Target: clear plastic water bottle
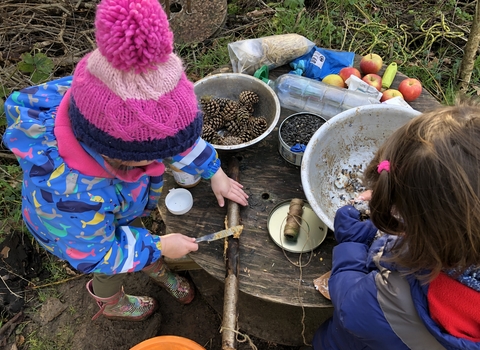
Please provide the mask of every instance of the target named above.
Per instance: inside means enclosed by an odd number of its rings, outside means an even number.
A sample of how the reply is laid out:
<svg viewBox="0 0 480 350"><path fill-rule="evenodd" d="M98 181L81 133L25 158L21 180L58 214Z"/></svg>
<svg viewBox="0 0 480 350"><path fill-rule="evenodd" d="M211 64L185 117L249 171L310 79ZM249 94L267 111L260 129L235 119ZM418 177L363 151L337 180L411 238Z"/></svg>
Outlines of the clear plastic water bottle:
<svg viewBox="0 0 480 350"><path fill-rule="evenodd" d="M303 111L315 113L320 115L326 119L330 118L345 110L364 105L381 103L376 98L371 95L360 92L337 87L312 79L297 75L287 73L280 76L275 80L260 78L265 82L274 90L278 97L282 107L299 112Z"/></svg>

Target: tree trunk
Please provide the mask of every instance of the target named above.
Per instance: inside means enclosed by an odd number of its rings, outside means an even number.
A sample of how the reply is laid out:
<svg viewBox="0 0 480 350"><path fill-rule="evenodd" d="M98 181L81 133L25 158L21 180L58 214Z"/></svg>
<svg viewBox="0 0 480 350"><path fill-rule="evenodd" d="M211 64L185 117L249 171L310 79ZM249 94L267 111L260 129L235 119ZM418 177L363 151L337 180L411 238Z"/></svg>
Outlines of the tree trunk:
<svg viewBox="0 0 480 350"><path fill-rule="evenodd" d="M469 86L474 65L477 51L480 43L480 0L477 0L476 7L475 15L473 19L471 29L469 35L468 40L465 46L464 53L460 67L458 80L459 86L459 91L466 92Z"/></svg>

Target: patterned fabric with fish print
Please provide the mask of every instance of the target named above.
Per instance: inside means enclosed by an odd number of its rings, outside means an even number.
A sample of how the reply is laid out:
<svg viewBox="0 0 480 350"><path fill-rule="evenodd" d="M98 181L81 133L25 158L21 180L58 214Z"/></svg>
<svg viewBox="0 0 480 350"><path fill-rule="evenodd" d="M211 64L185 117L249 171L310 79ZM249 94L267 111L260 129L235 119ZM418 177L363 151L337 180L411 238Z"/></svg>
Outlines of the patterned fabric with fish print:
<svg viewBox="0 0 480 350"><path fill-rule="evenodd" d="M85 273L113 274L138 271L149 265L160 257L162 248L160 237L152 234L146 229L128 225L136 218L146 215L155 208L163 189L163 175L165 168L161 158L144 167L138 167L125 171L113 168L105 162L104 158L77 140L71 128L68 113L71 77L67 77L15 92L5 102L8 127L3 137L4 144L15 154L24 173L22 192L23 203L22 208L24 221L30 232L45 249L60 258L66 260L76 269ZM196 172L207 180L220 168L220 161L215 150L210 144L199 138L192 147L169 160L190 172Z"/></svg>

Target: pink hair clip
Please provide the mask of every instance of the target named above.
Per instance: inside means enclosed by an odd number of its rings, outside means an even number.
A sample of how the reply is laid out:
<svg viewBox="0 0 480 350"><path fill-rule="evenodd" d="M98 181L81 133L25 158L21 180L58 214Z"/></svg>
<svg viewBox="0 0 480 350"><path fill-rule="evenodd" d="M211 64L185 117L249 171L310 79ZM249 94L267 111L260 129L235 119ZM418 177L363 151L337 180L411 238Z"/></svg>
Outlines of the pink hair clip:
<svg viewBox="0 0 480 350"><path fill-rule="evenodd" d="M377 172L380 174L384 169L388 174L390 171L390 162L387 160L383 160L385 161L380 162L378 166L377 167Z"/></svg>

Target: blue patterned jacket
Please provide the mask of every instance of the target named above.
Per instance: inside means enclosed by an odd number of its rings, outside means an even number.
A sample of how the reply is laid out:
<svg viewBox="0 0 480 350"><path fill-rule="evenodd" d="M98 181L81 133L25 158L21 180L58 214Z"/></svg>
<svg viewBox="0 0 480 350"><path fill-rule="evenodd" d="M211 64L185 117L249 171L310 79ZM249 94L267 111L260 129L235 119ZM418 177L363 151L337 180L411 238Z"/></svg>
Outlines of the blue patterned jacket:
<svg viewBox="0 0 480 350"><path fill-rule="evenodd" d="M68 116L69 92L72 77L67 77L15 92L4 102L8 125L3 138L4 143L16 156L23 170L22 203L23 218L29 230L42 247L58 257L67 261L76 269L85 273L93 272L107 274L112 274L139 271L161 257L161 238L145 229L128 225L136 218L147 215L155 208L161 194L163 185L163 175L165 167L161 159L150 165L127 172L113 171L101 156L76 140L71 129ZM200 138L191 148L167 161L190 174L199 174L207 180L221 167L218 155L212 146Z"/></svg>

